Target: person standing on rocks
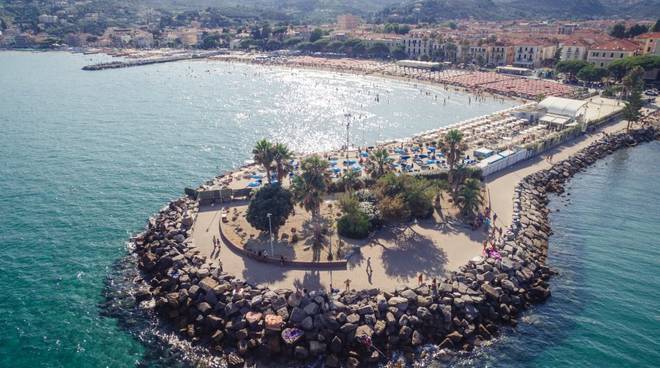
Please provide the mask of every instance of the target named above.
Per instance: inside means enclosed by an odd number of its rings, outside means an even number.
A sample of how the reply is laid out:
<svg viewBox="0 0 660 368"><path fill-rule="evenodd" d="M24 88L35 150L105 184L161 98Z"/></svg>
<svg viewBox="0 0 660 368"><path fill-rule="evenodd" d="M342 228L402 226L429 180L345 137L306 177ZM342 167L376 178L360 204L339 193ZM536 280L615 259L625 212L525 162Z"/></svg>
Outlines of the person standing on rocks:
<svg viewBox="0 0 660 368"><path fill-rule="evenodd" d="M421 286L423 285L423 274L421 273L419 273L418 280L418 285Z"/></svg>
<svg viewBox="0 0 660 368"><path fill-rule="evenodd" d="M345 283L346 290L347 292L350 291L350 285L351 281L350 279L346 279L344 283Z"/></svg>
<svg viewBox="0 0 660 368"><path fill-rule="evenodd" d="M368 257L366 267L366 271L368 275L371 275L373 272L373 270L371 262L371 257Z"/></svg>

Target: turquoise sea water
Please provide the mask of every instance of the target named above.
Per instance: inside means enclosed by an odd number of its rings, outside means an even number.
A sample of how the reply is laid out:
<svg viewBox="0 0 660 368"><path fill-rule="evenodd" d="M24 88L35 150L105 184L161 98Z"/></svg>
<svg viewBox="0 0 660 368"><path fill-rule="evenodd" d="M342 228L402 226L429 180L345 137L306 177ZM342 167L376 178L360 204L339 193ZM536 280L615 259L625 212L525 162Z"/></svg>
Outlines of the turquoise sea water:
<svg viewBox="0 0 660 368"><path fill-rule="evenodd" d="M352 113L351 142L355 144L405 136L512 106L512 102L489 100L468 105L468 96L438 89L427 95L428 88L380 79L317 72L221 63L185 62L98 72L82 72L82 65L107 58L59 53L30 53L0 52L0 293L0 367L125 367L137 364L152 365L159 359L123 327L128 321L106 317L103 291L114 264L126 254L125 241L145 224L146 219L168 201L181 195L185 186L194 186L248 159L251 145L262 136L279 140L302 152L340 147L345 141L345 113Z"/></svg>
<svg viewBox="0 0 660 368"><path fill-rule="evenodd" d="M516 329L508 331L493 347L481 351L473 357L461 362L460 366L497 367L660 367L660 211L657 206L660 202L660 172L658 162L660 158L660 142L655 142L616 152L574 177L567 187L568 195L553 198L550 206L554 211L550 217L554 233L550 240L548 263L561 273L551 281L552 297L544 304L527 313Z"/></svg>
<svg viewBox="0 0 660 368"><path fill-rule="evenodd" d="M443 107L444 90L432 90L392 81L320 72L202 62L178 63L100 72L80 72L80 66L105 57L53 53L43 54L0 52L0 205L3 210L0 225L0 367L111 367L171 365L144 340L132 315L116 319L108 310L104 290L113 289L115 265L126 254L125 239L143 226L147 217L180 193L185 186L193 186L249 158L249 147L262 136L284 141L302 152L339 147L345 140L345 112L354 115L350 139L356 144L404 136L511 106L496 99L469 105L467 95L452 94ZM660 317L658 288L660 201L659 142L615 154L574 179L569 186L571 194L552 203L562 211L553 214L554 235L550 246L550 263L562 273L552 281L553 298L527 315L517 330L510 331L498 344L456 364L486 366L659 366Z"/></svg>

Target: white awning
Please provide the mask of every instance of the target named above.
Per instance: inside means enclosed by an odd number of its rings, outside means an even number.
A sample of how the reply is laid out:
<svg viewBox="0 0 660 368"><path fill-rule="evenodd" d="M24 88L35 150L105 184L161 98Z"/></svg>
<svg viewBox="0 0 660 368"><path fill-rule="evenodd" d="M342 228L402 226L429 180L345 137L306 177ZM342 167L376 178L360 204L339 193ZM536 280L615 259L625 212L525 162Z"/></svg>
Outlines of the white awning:
<svg viewBox="0 0 660 368"><path fill-rule="evenodd" d="M539 121L543 123L554 125L564 125L570 121L571 119L565 116L563 116L552 114L546 114L540 118Z"/></svg>

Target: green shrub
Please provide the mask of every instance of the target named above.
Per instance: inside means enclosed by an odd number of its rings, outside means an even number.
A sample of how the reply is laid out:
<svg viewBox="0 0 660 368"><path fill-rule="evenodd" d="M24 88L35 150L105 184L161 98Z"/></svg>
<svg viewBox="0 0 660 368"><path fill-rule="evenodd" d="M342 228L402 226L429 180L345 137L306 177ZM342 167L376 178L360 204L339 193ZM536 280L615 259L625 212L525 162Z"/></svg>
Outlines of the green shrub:
<svg viewBox="0 0 660 368"><path fill-rule="evenodd" d="M337 225L338 233L343 236L354 239L363 239L368 236L370 227L369 222L368 216L360 211L355 212L357 213L349 214L345 214L338 219Z"/></svg>
<svg viewBox="0 0 660 368"><path fill-rule="evenodd" d="M406 221L416 218L428 218L433 212L433 199L437 191L437 186L431 181L425 178L417 177L406 175L397 176L390 173L380 178L375 186L374 191L378 200L377 205L384 218L394 222Z"/></svg>
<svg viewBox="0 0 660 368"><path fill-rule="evenodd" d="M379 209L383 217L389 221L395 222L404 220L408 220L410 217L410 212L406 205L402 196L399 195L394 197L383 197L378 203Z"/></svg>

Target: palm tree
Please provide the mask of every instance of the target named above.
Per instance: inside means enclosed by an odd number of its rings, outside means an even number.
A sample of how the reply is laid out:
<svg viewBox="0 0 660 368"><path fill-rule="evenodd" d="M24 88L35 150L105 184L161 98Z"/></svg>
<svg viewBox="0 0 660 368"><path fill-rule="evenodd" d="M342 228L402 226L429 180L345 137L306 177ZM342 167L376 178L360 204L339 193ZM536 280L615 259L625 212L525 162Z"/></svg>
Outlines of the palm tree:
<svg viewBox="0 0 660 368"><path fill-rule="evenodd" d="M266 172L268 183L271 183L271 173L273 161L274 160L273 147L272 143L263 138L262 140L258 141L252 151L254 161L259 164L263 166Z"/></svg>
<svg viewBox="0 0 660 368"><path fill-rule="evenodd" d="M371 173L372 177L377 178L381 177L385 174L387 170L386 166L389 161L389 155L387 149L377 149L377 150L370 152L367 163L368 168Z"/></svg>
<svg viewBox="0 0 660 368"><path fill-rule="evenodd" d="M481 183L476 179L469 178L465 181L458 192L457 202L462 216L469 219L473 219L475 215L478 211L484 199L481 189Z"/></svg>
<svg viewBox="0 0 660 368"><path fill-rule="evenodd" d="M455 165L461 158L467 147L462 141L463 135L461 131L454 129L447 132L442 140L437 143L437 144L441 151L445 156L449 167L448 180L450 185L455 188L453 178Z"/></svg>
<svg viewBox="0 0 660 368"><path fill-rule="evenodd" d="M281 143L277 143L273 148L273 159L275 163L277 178L278 182L281 184L283 179L288 173L291 169L290 161L293 156L292 152L289 149L285 144Z"/></svg>
<svg viewBox="0 0 660 368"><path fill-rule="evenodd" d="M320 206L327 188L327 180L328 182L327 171L329 165L328 161L321 159L317 154L304 159L301 163L302 173L298 176L294 177L292 184L294 196L295 200L303 206L305 210L311 213L314 232L315 243L319 244L321 240Z"/></svg>
<svg viewBox="0 0 660 368"><path fill-rule="evenodd" d="M352 193L354 189L358 189L362 185L362 181L360 177L360 172L354 170L350 169L344 173L341 180L343 184L345 190L348 194Z"/></svg>
<svg viewBox="0 0 660 368"><path fill-rule="evenodd" d="M643 88L643 79L644 69L638 66L632 69L626 74L622 80L624 98L628 98L629 94L633 91L637 89L642 90Z"/></svg>
<svg viewBox="0 0 660 368"><path fill-rule="evenodd" d="M442 213L442 200L444 199L443 192L450 190L447 180L439 180L434 182L434 190L435 194L434 199L434 207L437 213L442 217L444 222L444 216Z"/></svg>

